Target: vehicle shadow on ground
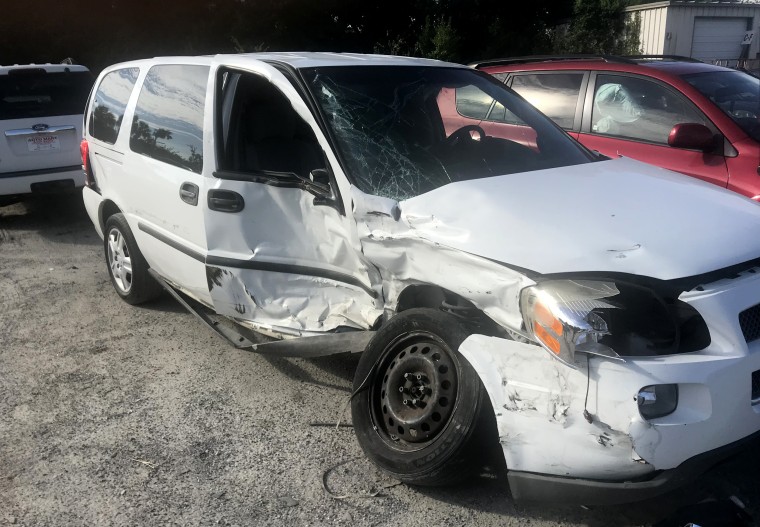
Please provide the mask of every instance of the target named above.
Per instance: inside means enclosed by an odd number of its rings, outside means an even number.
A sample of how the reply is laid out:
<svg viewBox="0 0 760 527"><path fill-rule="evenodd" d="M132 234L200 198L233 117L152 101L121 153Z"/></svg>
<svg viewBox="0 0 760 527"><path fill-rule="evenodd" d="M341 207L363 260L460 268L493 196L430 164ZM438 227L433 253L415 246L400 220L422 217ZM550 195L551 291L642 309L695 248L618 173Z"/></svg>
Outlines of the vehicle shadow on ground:
<svg viewBox="0 0 760 527"><path fill-rule="evenodd" d="M143 303L134 307L151 311L156 311L172 313L181 313L187 315L189 324L201 323L192 314L168 293L164 291L159 297L149 302ZM209 334L213 334L212 333L209 329Z"/></svg>
<svg viewBox="0 0 760 527"><path fill-rule="evenodd" d="M587 525L591 527L654 525L673 516L677 511L708 501L725 501L732 497L738 498L745 507L745 511L757 521L760 496L760 482L756 476L760 467L760 453L751 451L714 467L688 485L652 499L628 504L603 506L590 506L583 504L559 504L528 502L514 503L509 491L506 466L500 460L492 459L490 466L484 468L480 476L461 485L445 488L415 487L416 491L432 499L497 515L569 524ZM705 519L707 525L745 525L740 523L711 523ZM699 524L700 518L696 517L691 520Z"/></svg>
<svg viewBox="0 0 760 527"><path fill-rule="evenodd" d="M29 198L13 204L0 207L0 227L3 231L2 236L8 241L15 241L16 234L32 231L38 232L44 238L52 242L61 243L73 243L87 245L100 245L100 240L87 215L82 199L81 193L77 193Z"/></svg>
<svg viewBox="0 0 760 527"><path fill-rule="evenodd" d="M261 355L266 361L281 373L294 380L300 381L350 394L353 375L358 359L358 354L343 353L325 357L320 357L307 359L278 357L270 355ZM325 382L309 371L313 367L346 381L345 384L340 384Z"/></svg>

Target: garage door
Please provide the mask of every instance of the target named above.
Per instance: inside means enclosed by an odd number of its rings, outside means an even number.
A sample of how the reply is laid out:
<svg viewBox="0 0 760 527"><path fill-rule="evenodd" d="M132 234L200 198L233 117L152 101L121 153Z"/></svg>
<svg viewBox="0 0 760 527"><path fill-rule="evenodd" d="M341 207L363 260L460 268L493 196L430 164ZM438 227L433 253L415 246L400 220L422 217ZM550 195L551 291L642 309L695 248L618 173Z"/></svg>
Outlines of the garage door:
<svg viewBox="0 0 760 527"><path fill-rule="evenodd" d="M691 57L708 62L717 59L736 59L740 57L742 40L747 27L747 18L739 17L695 17Z"/></svg>

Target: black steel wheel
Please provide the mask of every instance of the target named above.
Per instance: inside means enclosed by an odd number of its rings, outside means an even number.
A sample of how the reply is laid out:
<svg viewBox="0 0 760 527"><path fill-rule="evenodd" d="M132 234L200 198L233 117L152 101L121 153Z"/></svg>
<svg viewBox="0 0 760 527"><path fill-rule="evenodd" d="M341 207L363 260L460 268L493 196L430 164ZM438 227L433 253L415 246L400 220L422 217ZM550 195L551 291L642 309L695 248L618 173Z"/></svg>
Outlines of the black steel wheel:
<svg viewBox="0 0 760 527"><path fill-rule="evenodd" d="M482 449L477 448L478 436L490 410L488 399L479 378L469 363L457 350L468 334L452 315L433 309L411 309L396 316L379 330L361 357L354 380L354 389L359 391L352 401L352 417L358 441L369 458L378 466L404 482L422 485L443 485L462 479L479 467L477 461Z"/></svg>

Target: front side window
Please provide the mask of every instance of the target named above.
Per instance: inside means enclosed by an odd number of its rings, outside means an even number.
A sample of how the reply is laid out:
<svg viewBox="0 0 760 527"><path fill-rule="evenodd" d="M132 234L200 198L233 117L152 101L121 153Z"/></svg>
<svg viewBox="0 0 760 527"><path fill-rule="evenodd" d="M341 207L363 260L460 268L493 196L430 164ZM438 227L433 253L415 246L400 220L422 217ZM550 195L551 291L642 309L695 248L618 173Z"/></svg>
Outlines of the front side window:
<svg viewBox="0 0 760 527"><path fill-rule="evenodd" d="M669 89L650 81L633 77L609 75L598 75L592 112L592 133L663 144L668 144L668 136L675 125L681 123L696 123L708 125L705 118L685 99Z"/></svg>
<svg viewBox="0 0 760 527"><path fill-rule="evenodd" d="M103 79L97 89L93 103L93 109L90 116L89 131L92 136L110 144L115 144L122 122L127 104L133 90L139 74L139 68L125 68L108 73Z"/></svg>
<svg viewBox="0 0 760 527"><path fill-rule="evenodd" d="M476 71L458 68L403 66L337 66L306 69L302 73L333 137L349 178L361 191L399 200L419 195L451 182L579 164L595 160L588 152L555 127L553 123L503 85ZM457 113L454 91L468 91L478 99L491 99L519 118L523 126L470 122ZM480 117L483 110L473 107L474 115Z"/></svg>
<svg viewBox="0 0 760 527"><path fill-rule="evenodd" d="M516 75L513 79L511 86L514 90L560 126L570 130L573 126L583 78L583 73L552 73L550 74L526 74Z"/></svg>
<svg viewBox="0 0 760 527"><path fill-rule="evenodd" d="M312 129L298 114L285 94L265 78L258 75L231 70L222 72L224 80L221 97L225 99L231 96L223 121L224 136L218 143L218 168L222 171L250 174L264 174L284 182L288 180L293 181L293 177L309 180L312 171L325 168L326 164L322 150Z"/></svg>
<svg viewBox="0 0 760 527"><path fill-rule="evenodd" d="M744 130L748 135L760 142L760 79L742 72L734 71L714 71L703 73L683 75L684 79L712 101Z"/></svg>
<svg viewBox="0 0 760 527"><path fill-rule="evenodd" d="M161 65L150 69L143 84L136 107L130 135L130 147L133 151L200 174L203 163L203 125L207 79L209 71L208 66L190 65Z"/></svg>
<svg viewBox="0 0 760 527"><path fill-rule="evenodd" d="M92 74L87 71L78 71L48 72L43 68L20 68L11 70L5 75L0 75L0 120L58 116L82 114L93 82Z"/></svg>

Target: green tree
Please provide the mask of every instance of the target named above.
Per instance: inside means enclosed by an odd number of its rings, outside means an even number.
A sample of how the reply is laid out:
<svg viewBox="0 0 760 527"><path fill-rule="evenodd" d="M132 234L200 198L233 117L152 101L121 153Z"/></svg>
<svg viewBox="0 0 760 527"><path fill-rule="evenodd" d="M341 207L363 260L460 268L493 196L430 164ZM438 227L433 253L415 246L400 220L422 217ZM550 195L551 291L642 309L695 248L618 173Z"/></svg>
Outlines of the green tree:
<svg viewBox="0 0 760 527"><path fill-rule="evenodd" d="M415 45L415 55L446 61L453 61L458 59L460 55L459 45L461 40L456 31L453 27L451 18L445 18L433 19L427 16L420 36Z"/></svg>
<svg viewBox="0 0 760 527"><path fill-rule="evenodd" d="M572 18L569 25L555 31L554 44L554 51L562 53L623 54L633 54L638 53L640 48L639 37L640 20L636 17L626 19L624 9L628 3L624 0L575 0Z"/></svg>
<svg viewBox="0 0 760 527"><path fill-rule="evenodd" d="M0 58L2 63L57 62L67 56L96 72L108 65L127 60L166 55L191 55L259 51L301 51L376 52L434 57L461 62L497 57L551 51L551 29L572 13L573 0L532 0L528 2L508 2L501 0L321 0L184 0L164 9L152 0L65 0L37 0L32 10L23 2L6 2L0 22ZM46 35L43 40L29 35Z"/></svg>

